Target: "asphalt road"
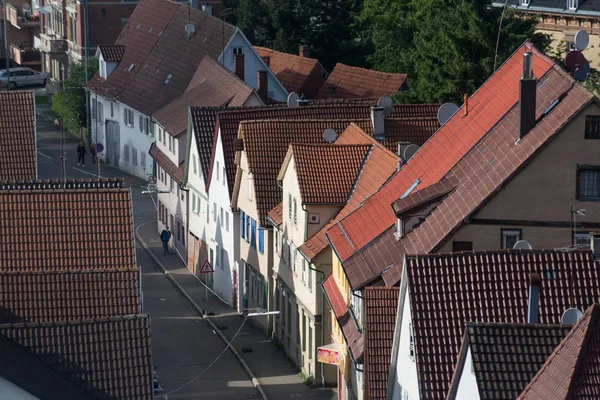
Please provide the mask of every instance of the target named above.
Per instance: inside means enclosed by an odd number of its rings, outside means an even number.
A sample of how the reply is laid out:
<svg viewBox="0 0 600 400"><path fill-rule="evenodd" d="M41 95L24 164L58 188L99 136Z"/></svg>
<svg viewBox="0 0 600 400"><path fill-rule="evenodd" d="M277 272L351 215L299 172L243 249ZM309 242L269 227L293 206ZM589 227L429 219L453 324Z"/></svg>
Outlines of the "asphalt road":
<svg viewBox="0 0 600 400"><path fill-rule="evenodd" d="M156 399L166 399L163 395L184 386L181 390L168 395L168 399L221 399L226 400L256 398L258 393L242 367L230 351L226 351L217 362L197 379L193 380L223 351L225 345L165 276L159 272L158 268L146 252L137 243L137 259L142 271L143 311L151 315L153 360L160 378L160 382L165 391L156 395ZM40 179L61 179L61 135L54 125L38 117L37 129L38 173ZM123 177L131 189L134 213L135 226L145 223L156 223L156 209L150 196L142 193L144 182L126 175L118 169L102 166L101 175L105 177ZM78 138L66 135L63 145L67 155L65 163L67 179L88 179L95 176L95 169L88 157L85 167L78 167L76 153Z"/></svg>

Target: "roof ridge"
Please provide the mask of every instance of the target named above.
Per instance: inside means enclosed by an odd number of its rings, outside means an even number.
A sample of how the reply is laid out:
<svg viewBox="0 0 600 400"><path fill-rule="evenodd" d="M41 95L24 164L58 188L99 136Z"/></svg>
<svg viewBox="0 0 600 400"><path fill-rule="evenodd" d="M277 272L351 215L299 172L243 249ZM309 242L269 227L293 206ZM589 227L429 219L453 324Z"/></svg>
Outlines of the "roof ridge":
<svg viewBox="0 0 600 400"><path fill-rule="evenodd" d="M295 54L280 51L265 47L261 46L252 46L256 49L258 49L268 51L274 53L281 54L286 56L295 57L299 59L308 60L316 62L320 62L317 58L307 57L302 56Z"/></svg>
<svg viewBox="0 0 600 400"><path fill-rule="evenodd" d="M73 179L64 181L60 180L40 180L18 181L4 181L0 182L0 191L26 191L49 190L71 190L94 189L120 189L125 188L124 184L125 182L124 178L100 178L96 179Z"/></svg>
<svg viewBox="0 0 600 400"><path fill-rule="evenodd" d="M139 320L148 319L150 315L141 313L139 314L134 314L122 315L88 319L59 321L41 322L24 322L0 324L0 329L13 328L26 328L49 327L77 326L79 325L92 324L106 322L112 322L134 320Z"/></svg>
<svg viewBox="0 0 600 400"><path fill-rule="evenodd" d="M382 74L389 75L398 75L407 76L407 74L405 73L401 73L389 72L379 71L374 69L370 69L361 67L353 66L346 64L340 63L336 63L333 70L334 70L339 66L341 66L345 68L349 68L358 71L367 71L370 73Z"/></svg>
<svg viewBox="0 0 600 400"><path fill-rule="evenodd" d="M550 324L538 323L516 322L466 322L466 327L498 327L531 328L554 328L571 327L571 325L565 324Z"/></svg>
<svg viewBox="0 0 600 400"><path fill-rule="evenodd" d="M440 257L449 258L454 257L458 254L463 255L469 255L474 256L488 254L562 254L583 254L588 255L593 259L593 254L591 250L579 249L567 252L551 249L494 249L490 250L477 250L469 251L469 250L457 252L450 252L430 253L424 254L406 255L407 259L413 260L433 258L442 258Z"/></svg>
<svg viewBox="0 0 600 400"><path fill-rule="evenodd" d="M139 272L139 269L136 267L121 267L123 268L107 269L109 268L87 269L78 269L52 270L48 269L36 270L0 270L0 276L5 275L51 275L82 274L82 275L89 274L110 273L119 272L117 273L132 272Z"/></svg>
<svg viewBox="0 0 600 400"><path fill-rule="evenodd" d="M355 176L354 181L346 199L345 204L349 202L353 195L358 183L360 177L368 160L373 152L373 149L376 147L373 144L369 145L348 145L351 146L361 147L364 146L370 147L364 156L360 167ZM319 230L317 233L321 231Z"/></svg>

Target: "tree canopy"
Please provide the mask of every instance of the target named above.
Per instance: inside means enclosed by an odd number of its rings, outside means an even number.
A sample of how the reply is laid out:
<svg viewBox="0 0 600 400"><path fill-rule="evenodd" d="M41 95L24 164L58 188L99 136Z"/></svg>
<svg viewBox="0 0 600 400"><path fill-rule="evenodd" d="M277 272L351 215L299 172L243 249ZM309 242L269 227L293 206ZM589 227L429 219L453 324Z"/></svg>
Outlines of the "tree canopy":
<svg viewBox="0 0 600 400"><path fill-rule="evenodd" d="M64 128L73 131L77 131L82 127L86 127L86 113L85 72L85 65L81 62L75 62L70 67L68 77L64 81L62 90L56 93L52 97L52 109L63 123ZM88 78L90 78L98 71L98 60L94 59L89 59L88 64Z"/></svg>

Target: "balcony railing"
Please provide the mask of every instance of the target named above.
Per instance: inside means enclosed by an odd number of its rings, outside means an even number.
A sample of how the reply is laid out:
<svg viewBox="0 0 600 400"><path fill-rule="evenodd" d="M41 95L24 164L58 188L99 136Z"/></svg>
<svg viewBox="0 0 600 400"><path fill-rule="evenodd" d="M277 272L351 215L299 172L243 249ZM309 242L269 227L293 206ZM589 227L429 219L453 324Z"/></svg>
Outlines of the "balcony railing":
<svg viewBox="0 0 600 400"><path fill-rule="evenodd" d="M47 53L65 53L68 49L68 42L66 39L62 39L52 35L46 34L40 34L39 48L42 52Z"/></svg>
<svg viewBox="0 0 600 400"><path fill-rule="evenodd" d="M28 66L35 67L41 65L41 53L36 49L32 47L24 46L20 47L12 44L10 46L10 55L12 60L18 64L22 66Z"/></svg>
<svg viewBox="0 0 600 400"><path fill-rule="evenodd" d="M15 6L8 4L7 7L7 16L10 23L14 26L18 28L31 27L40 27L40 20L39 15L34 14L31 9L17 8Z"/></svg>

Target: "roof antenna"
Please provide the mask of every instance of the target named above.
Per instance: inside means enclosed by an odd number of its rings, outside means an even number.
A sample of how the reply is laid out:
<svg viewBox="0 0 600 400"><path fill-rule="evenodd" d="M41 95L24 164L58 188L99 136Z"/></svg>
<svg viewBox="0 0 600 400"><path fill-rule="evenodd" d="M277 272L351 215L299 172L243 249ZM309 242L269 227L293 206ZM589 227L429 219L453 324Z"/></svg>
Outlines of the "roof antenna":
<svg viewBox="0 0 600 400"><path fill-rule="evenodd" d="M505 0L499 24L497 39L495 51L494 62L493 72L495 72L496 71L497 59L500 36L502 28L503 19L507 5L508 0Z"/></svg>

